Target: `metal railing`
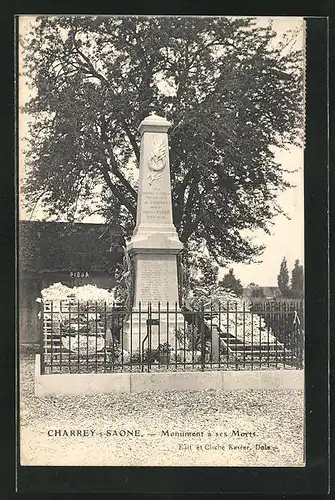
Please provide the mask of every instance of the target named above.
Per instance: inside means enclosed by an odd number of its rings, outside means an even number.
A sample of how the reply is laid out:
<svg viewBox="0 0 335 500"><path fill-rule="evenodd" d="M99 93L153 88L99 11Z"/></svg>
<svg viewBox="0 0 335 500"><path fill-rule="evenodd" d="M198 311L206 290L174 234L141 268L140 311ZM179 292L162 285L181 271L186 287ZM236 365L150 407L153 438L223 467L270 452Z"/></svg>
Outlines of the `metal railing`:
<svg viewBox="0 0 335 500"><path fill-rule="evenodd" d="M141 304L129 311L116 304L109 305L96 302L65 301L44 301L42 310L41 341L41 373L103 373L128 371L247 370L272 369L303 369L304 337L304 301L276 301L232 302L203 304L195 310L185 306L180 309L177 304Z"/></svg>

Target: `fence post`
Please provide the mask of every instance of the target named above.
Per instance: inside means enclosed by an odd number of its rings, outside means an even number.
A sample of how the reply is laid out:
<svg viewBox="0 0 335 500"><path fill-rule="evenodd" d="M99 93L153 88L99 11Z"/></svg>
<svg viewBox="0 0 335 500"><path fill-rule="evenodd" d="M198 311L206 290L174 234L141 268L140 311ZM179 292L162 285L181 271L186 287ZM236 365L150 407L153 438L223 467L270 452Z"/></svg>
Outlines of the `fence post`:
<svg viewBox="0 0 335 500"><path fill-rule="evenodd" d="M201 346L201 371L204 371L205 367L205 334L204 312L204 306L202 303L201 307L200 320L200 326Z"/></svg>
<svg viewBox="0 0 335 500"><path fill-rule="evenodd" d="M219 363L220 361L220 344L219 329L211 324L211 343L212 355L211 360L212 358L213 363Z"/></svg>
<svg viewBox="0 0 335 500"><path fill-rule="evenodd" d="M41 312L40 321L40 373L43 375L45 373L44 360L44 305L42 300L41 305L41 309L40 314Z"/></svg>
<svg viewBox="0 0 335 500"><path fill-rule="evenodd" d="M298 312L297 313L297 317L298 321L297 328L297 363L299 369L302 369L304 365L304 351L305 347L304 324L304 317L303 302L301 301L299 305L300 306L296 308Z"/></svg>
<svg viewBox="0 0 335 500"><path fill-rule="evenodd" d="M147 371L150 372L151 368L152 354L152 308L151 301L148 307L148 319L149 323L148 330L148 367Z"/></svg>

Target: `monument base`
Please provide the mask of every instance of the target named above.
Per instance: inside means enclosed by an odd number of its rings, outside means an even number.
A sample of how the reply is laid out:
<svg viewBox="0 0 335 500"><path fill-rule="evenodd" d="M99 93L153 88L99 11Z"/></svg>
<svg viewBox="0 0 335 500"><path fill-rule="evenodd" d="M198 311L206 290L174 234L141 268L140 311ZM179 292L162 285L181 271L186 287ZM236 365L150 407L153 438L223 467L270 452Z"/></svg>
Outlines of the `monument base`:
<svg viewBox="0 0 335 500"><path fill-rule="evenodd" d="M173 349L180 347L178 339L184 330L185 326L185 320L183 314L179 311L171 311L168 315L165 311L159 314L156 310L149 314L144 310L140 315L137 309L132 313L131 318L124 323L123 332L123 348L132 354L149 350L155 350L161 345L168 344Z"/></svg>

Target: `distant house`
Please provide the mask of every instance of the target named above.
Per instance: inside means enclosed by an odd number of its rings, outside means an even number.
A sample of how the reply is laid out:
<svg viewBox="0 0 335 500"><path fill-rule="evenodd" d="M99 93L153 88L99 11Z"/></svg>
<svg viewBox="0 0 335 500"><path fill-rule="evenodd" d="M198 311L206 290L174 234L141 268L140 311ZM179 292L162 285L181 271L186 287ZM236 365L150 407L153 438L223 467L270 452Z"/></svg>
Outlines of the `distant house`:
<svg viewBox="0 0 335 500"><path fill-rule="evenodd" d="M123 253L119 229L103 224L92 224L80 223L70 224L59 222L33 221L20 221L19 225L18 246L18 259L19 339L20 343L34 343L39 341L39 330L38 309L36 300L40 295L42 289L54 283L60 282L70 287L88 284L93 284L102 288L108 289L115 286L115 270L118 262L122 261Z"/></svg>
<svg viewBox="0 0 335 500"><path fill-rule="evenodd" d="M246 298L250 299L255 297L255 298L259 297L260 298L270 299L279 298L281 297L281 293L279 287L275 286L268 287L268 286L249 285L248 287L244 288L243 289L243 296Z"/></svg>

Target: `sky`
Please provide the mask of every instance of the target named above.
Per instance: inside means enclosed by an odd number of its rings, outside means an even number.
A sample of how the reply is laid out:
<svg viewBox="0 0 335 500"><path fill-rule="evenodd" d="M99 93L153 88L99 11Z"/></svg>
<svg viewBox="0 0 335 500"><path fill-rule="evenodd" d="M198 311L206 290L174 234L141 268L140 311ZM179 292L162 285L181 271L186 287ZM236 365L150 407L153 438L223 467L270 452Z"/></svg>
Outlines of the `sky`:
<svg viewBox="0 0 335 500"><path fill-rule="evenodd" d="M287 190L278 197L278 202L290 218L288 219L282 215L277 216L274 220L274 225L271 230L271 235L267 235L262 231L254 232L254 241L265 245L266 249L261 257L259 257L260 263L256 264L236 264L232 263L229 267L233 268L235 276L241 280L243 286L247 286L251 281L260 286L277 286L277 277L282 259L286 257L289 271L293 268L295 260L299 259L300 263L304 263L304 204L303 181L303 150L298 148L292 148L288 151L279 151L276 156L285 169L298 171L286 176L296 187ZM227 273L229 268L224 269L220 269L219 276L220 277Z"/></svg>
<svg viewBox="0 0 335 500"><path fill-rule="evenodd" d="M299 259L300 263L304 263L304 204L303 181L303 148L292 147L288 150L276 150L276 159L283 167L291 172L287 178L295 187L287 190L279 196L278 201L281 206L289 217L289 219L282 215L275 217L270 236L262 231L255 231L252 236L255 242L266 246L264 253L258 259L259 263L251 264L238 264L232 263L226 268L220 269L219 277L223 276L230 268L234 268L234 274L241 280L243 287L253 282L261 286L276 286L279 269L282 258L286 257L290 271L293 267L295 260ZM271 18L273 25L279 36L289 29L300 29L298 43L303 47L304 41L303 18L287 17ZM20 140L19 163L19 178L24 177L24 156L22 150L24 146L22 139L28 135L27 119L29 118L21 113L19 120L19 136ZM19 88L19 102L21 106L29 98L30 92L27 86L27 81L21 77ZM34 18L25 16L20 18L20 34L24 35L27 26ZM36 220L44 218L40 208L36 207L32 219ZM29 219L30 214L20 205L20 219ZM269 18L261 16L258 20L259 25L267 24ZM101 218L91 217L89 222L102 222Z"/></svg>

